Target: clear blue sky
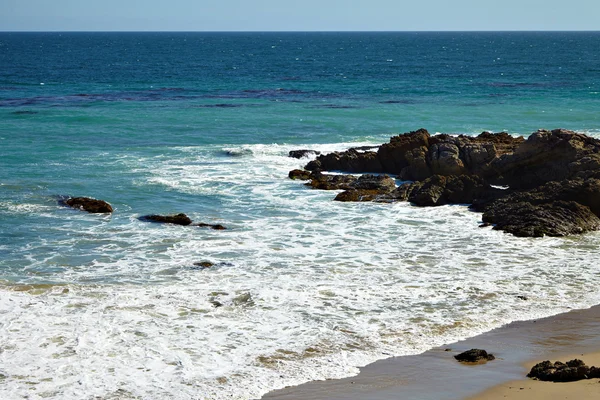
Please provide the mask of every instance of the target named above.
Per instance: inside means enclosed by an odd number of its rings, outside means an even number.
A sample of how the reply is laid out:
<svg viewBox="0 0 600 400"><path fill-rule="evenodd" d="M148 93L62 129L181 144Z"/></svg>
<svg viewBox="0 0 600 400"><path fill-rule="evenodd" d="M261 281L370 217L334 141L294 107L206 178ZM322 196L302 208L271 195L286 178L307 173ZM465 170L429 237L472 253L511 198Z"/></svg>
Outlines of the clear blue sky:
<svg viewBox="0 0 600 400"><path fill-rule="evenodd" d="M0 31L124 31L346 31L465 30L600 30L600 0L0 0Z"/></svg>

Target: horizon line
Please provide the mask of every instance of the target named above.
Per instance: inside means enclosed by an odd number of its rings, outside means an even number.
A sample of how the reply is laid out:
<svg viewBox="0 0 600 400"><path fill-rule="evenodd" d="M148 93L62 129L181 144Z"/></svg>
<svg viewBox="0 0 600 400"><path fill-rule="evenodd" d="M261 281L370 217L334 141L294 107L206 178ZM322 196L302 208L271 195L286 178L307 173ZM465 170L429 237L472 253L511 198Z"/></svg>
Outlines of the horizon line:
<svg viewBox="0 0 600 400"><path fill-rule="evenodd" d="M505 32L526 33L541 33L545 32L552 33L565 33L569 32L578 33L589 33L600 32L600 30L573 30L569 29L561 30L536 30L530 29L522 30L518 29L496 30L489 30L484 30L0 30L0 33L501 33Z"/></svg>

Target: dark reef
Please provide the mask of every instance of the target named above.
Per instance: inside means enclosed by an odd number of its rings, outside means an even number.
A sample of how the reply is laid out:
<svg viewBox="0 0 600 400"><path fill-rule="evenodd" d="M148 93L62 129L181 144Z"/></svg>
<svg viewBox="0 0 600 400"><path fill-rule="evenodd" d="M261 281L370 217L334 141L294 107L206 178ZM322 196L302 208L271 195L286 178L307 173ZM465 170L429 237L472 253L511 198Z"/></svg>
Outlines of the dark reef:
<svg viewBox="0 0 600 400"><path fill-rule="evenodd" d="M385 202L408 201L418 206L438 206L448 204L469 204L474 211L482 212L483 225L524 237L563 236L600 229L600 141L596 139L564 129L540 130L525 138L512 136L505 132L495 133L484 132L478 136L431 135L424 128L419 130L392 137L390 142L374 148L356 149L320 155L306 165L304 170L291 170L289 178L309 181L307 185L316 189L345 190L334 198L339 201L372 201ZM353 175L327 175L324 171L340 171L355 174L388 174L384 175L364 175L359 178ZM395 188L394 180L386 175L392 175L405 183Z"/></svg>

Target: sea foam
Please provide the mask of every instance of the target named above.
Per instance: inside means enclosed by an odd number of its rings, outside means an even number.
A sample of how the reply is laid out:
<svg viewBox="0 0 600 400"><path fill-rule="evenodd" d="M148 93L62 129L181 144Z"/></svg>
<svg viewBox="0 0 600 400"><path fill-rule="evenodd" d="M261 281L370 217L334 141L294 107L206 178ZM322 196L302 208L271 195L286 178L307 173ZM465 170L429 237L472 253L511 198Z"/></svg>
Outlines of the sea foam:
<svg viewBox="0 0 600 400"><path fill-rule="evenodd" d="M223 223L230 228L224 231L145 223L137 219L139 213L123 204L110 219L55 207L44 211L54 223L55 237L29 243L12 255L22 277L2 283L0 300L3 385L0 389L1 398L50 398L73 399L95 396L106 398L253 399L271 390L311 380L343 377L358 373L358 367L385 357L418 353L432 347L471 336L515 320L536 318L599 303L600 294L588 288L598 286L598 267L590 255L600 242L597 232L574 238L523 239L478 226L481 216L460 205L418 209L407 203L386 204L333 202L334 192L313 190L287 178L287 172L308 162L287 157L288 150L309 147L324 152L374 143L349 143L325 145L247 145L239 147L241 156L231 158L221 152L236 146L181 147L171 149L171 153L139 158L129 156L106 162L124 163L140 186L153 185L198 200L187 206L193 220ZM39 212L35 207L14 207L7 212ZM193 264L205 260L215 266L201 270Z"/></svg>

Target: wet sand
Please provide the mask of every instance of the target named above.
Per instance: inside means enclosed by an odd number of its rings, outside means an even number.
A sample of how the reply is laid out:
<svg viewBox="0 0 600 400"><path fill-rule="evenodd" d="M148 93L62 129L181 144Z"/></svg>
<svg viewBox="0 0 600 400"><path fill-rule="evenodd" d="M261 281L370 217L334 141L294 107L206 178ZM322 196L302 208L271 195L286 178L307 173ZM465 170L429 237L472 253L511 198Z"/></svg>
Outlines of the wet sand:
<svg viewBox="0 0 600 400"><path fill-rule="evenodd" d="M529 369L535 362L548 359L566 361L575 357L583 359L587 365L600 366L600 305L589 309L573 311L548 318L513 323L473 338L430 350L415 356L397 357L379 361L362 368L359 375L346 379L313 382L272 392L264 396L263 400L365 400L387 400L408 399L431 400L481 400L504 399L600 398L600 384L598 379L569 383L538 382L526 378ZM452 356L472 348L481 348L496 355L496 360L480 365L465 365L457 362Z"/></svg>

